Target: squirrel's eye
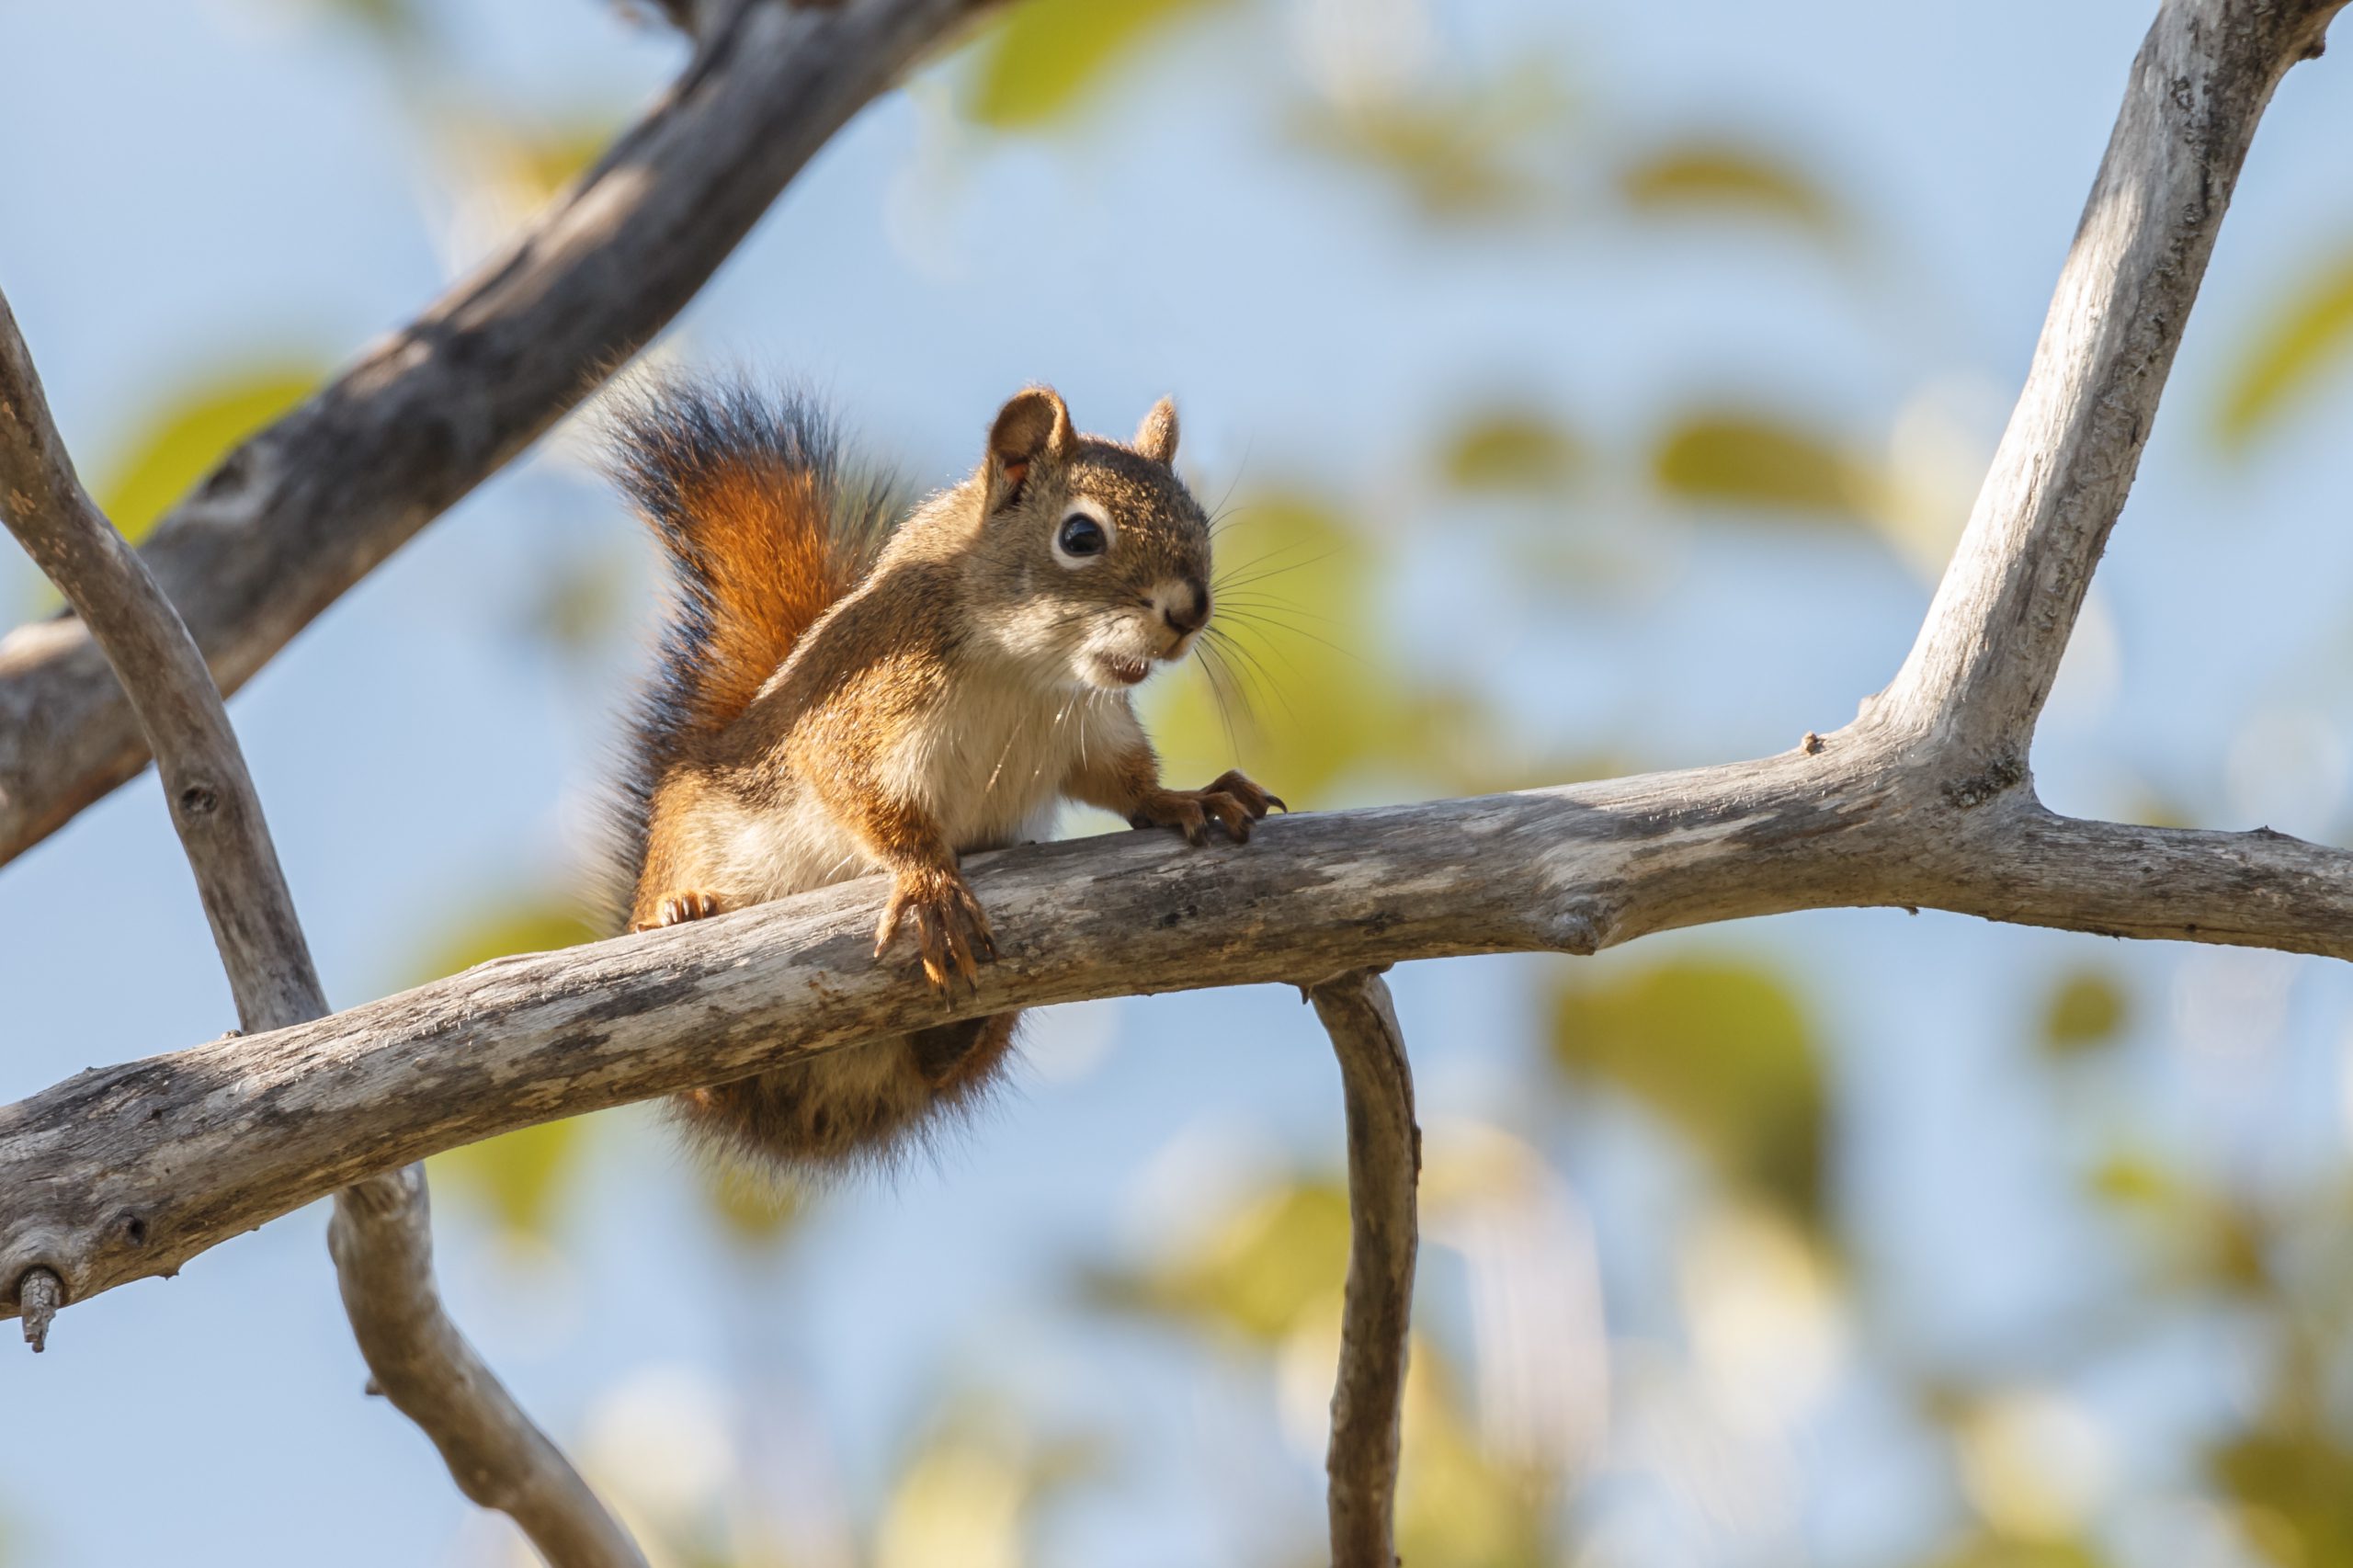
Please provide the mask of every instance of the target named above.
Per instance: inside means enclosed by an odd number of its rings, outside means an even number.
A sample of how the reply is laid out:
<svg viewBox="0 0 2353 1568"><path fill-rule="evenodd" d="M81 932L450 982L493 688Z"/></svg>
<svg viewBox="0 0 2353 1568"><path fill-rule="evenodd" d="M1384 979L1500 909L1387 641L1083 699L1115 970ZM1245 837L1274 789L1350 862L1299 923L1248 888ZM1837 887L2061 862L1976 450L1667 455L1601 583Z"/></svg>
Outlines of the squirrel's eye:
<svg viewBox="0 0 2353 1568"><path fill-rule="evenodd" d="M1101 555L1108 546L1108 535L1104 526L1097 518L1084 512L1073 512L1062 520L1054 540L1057 553L1067 561Z"/></svg>

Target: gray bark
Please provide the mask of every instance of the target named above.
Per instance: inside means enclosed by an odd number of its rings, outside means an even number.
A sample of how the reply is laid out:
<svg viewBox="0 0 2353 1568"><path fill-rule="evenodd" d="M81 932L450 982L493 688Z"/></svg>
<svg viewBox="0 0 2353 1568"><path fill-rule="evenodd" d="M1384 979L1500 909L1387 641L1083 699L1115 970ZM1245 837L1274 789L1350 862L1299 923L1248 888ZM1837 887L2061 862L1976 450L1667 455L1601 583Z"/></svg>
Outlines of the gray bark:
<svg viewBox="0 0 2353 1568"><path fill-rule="evenodd" d="M1272 819L1245 846L1192 849L1164 835L1127 834L972 858L972 879L997 929L1000 959L947 1011L910 966L869 956L883 884L872 878L711 920L544 955L512 958L299 1027L94 1070L0 1110L0 1280L41 1265L68 1279L74 1298L171 1270L209 1247L369 1175L518 1127L731 1079L851 1041L1014 1007L1211 986L1308 981L1410 959L1506 951L1589 952L1664 928L1830 905L1927 906L2074 929L2254 945L2353 958L2353 855L2274 835L2201 833L2072 821L2040 809L2021 780L1998 789L1921 759L1921 737L1859 722L1805 750L1745 764L1495 797Z"/></svg>
<svg viewBox="0 0 2353 1568"><path fill-rule="evenodd" d="M1326 1463L1329 1535L1334 1568L1392 1568L1397 1560L1393 1526L1417 1242L1416 1192L1421 1159L1409 1059L1387 986L1377 973L1358 971L1313 986L1309 995L1330 1037L1341 1066L1346 1110L1351 1243L1343 1308L1342 1337Z"/></svg>

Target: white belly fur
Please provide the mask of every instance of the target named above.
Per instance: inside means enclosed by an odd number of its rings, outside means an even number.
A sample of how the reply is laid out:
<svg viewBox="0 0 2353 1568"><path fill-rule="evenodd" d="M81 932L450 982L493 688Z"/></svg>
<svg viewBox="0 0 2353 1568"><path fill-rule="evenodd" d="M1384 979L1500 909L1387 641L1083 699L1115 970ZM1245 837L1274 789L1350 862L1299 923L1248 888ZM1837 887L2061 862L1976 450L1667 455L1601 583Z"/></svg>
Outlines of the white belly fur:
<svg viewBox="0 0 2353 1568"><path fill-rule="evenodd" d="M949 722L927 727L928 743L883 760L887 784L909 795L943 826L952 849L968 852L1047 839L1054 832L1062 789L1087 745L1101 744L1111 695L1075 694L1068 703L1041 703L1034 693L967 691ZM878 865L798 779L789 803L758 809L739 805L710 812L703 820L706 853L722 869L721 888L741 902L763 902L868 874Z"/></svg>

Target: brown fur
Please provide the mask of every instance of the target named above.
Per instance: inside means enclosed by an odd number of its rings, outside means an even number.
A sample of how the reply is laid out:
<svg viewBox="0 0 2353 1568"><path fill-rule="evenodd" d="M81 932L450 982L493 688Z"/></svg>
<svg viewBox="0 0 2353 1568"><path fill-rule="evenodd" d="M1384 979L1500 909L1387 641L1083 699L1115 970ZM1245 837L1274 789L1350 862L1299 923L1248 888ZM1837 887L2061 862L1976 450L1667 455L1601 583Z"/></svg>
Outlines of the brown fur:
<svg viewBox="0 0 2353 1568"><path fill-rule="evenodd" d="M903 520L861 577L838 539L829 473L757 451L733 464L704 441L674 475L658 443L638 442L629 455L673 510L655 525L706 608L708 623L669 641L676 721L649 728L642 846L631 911L632 929L697 919L881 869L893 882L877 933L878 958L906 929L929 983L945 991L994 956L994 932L959 868L960 855L1041 836L1059 799L1078 799L1202 842L1211 821L1239 841L1273 800L1236 773L1200 791L1166 790L1127 694L1154 662L1182 655L1210 612L1208 523L1172 469L1176 417L1165 401L1148 415L1133 447L1077 436L1060 397L1035 388L1010 400L994 423L980 468ZM681 1099L687 1120L721 1147L790 1168L822 1169L892 1153L937 1114L972 1105L996 1078L1011 1048L1016 1015L1006 1014L852 1047ZM1079 513L1100 527L1101 551L1066 550L1058 542Z"/></svg>

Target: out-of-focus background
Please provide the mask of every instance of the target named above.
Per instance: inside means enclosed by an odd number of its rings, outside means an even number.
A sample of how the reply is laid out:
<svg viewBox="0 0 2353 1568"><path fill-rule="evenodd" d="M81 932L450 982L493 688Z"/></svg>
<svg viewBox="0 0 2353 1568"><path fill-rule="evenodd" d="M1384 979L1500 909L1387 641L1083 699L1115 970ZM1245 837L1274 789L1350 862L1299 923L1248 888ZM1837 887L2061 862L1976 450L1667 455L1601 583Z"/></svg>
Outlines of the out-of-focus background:
<svg viewBox="0 0 2353 1568"><path fill-rule="evenodd" d="M1505 788L1772 752L1844 721L1900 662L2019 380L2143 28L2147 1L1032 0L864 114L814 165L654 354L795 378L829 394L870 449L927 484L968 467L998 399L1050 378L1087 426L1122 435L1162 392L1182 402L1188 472L1233 510L1226 619L1249 655L1223 684L1165 676L1147 704L1179 775L1241 764L1307 810ZM2326 962L1850 911L1718 927L1604 955L1409 966L1393 976L1427 1124L1427 1238L1406 1429L1404 1555L1417 1567L2314 1568L2353 1561L2353 976ZM1254 989L1086 1006L1039 1015L1019 1091L904 1176L769 1207L701 1172L645 1108L514 1135L434 1161L443 1284L487 1357L676 1568L1131 1568L1313 1563L1345 1234L1337 1072L1294 993ZM586 0L129 0L0 12L0 273L94 490L134 535L222 451L479 258L661 87L685 46ZM2353 824L2353 479L2341 433L2353 412L2353 66L2332 57L2295 72L2254 149L2118 543L2097 580L2034 760L2059 809L2345 840ZM233 705L333 997L354 1003L503 952L585 937L574 900L605 754L653 612L652 564L574 420L421 537L286 651ZM362 1390L313 1210L65 1314L40 1359L0 1346L0 1560L10 1565L513 1563L517 1540L459 1498L420 1434ZM0 1099L228 1028L231 1006L152 778L141 779L0 874ZM0 622L54 606L25 562L4 557Z"/></svg>

